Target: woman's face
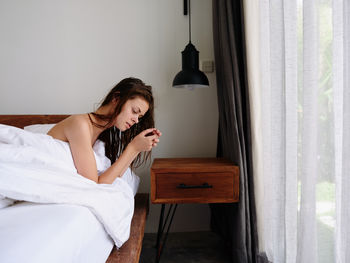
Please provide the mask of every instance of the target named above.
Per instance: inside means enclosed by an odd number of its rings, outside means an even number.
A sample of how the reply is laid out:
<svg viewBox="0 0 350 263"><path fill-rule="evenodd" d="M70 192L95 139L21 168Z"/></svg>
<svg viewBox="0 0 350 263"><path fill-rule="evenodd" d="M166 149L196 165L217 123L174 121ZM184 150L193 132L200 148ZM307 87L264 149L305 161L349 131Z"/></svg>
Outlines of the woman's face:
<svg viewBox="0 0 350 263"><path fill-rule="evenodd" d="M149 108L149 106L148 102L144 99L140 97L136 97L136 98L128 100L123 106L121 110L114 123L114 127L115 125L119 130L124 131L128 129L135 124L139 122L139 119L145 115Z"/></svg>

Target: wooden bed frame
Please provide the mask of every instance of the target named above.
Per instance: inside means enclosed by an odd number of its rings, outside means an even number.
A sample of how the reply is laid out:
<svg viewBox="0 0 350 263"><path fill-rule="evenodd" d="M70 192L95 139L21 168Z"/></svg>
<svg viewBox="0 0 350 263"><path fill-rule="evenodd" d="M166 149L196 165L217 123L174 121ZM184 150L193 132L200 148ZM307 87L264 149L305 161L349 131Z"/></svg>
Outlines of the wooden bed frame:
<svg viewBox="0 0 350 263"><path fill-rule="evenodd" d="M130 237L128 241L124 243L120 249L116 249L116 247L114 247L106 262L109 263L138 263L139 261L141 251L145 225L149 209L149 193L138 193L135 197L135 207L131 225ZM20 128L30 125L35 124L45 124L56 123L68 117L70 115L0 115L0 124L4 124L14 126Z"/></svg>

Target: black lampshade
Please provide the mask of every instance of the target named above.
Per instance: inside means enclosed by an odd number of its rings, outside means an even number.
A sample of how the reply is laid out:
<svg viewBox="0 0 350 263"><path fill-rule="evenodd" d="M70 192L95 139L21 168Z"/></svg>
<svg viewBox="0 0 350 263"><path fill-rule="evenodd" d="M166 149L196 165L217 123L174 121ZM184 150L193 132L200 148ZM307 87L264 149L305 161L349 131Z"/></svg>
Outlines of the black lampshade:
<svg viewBox="0 0 350 263"><path fill-rule="evenodd" d="M196 88L209 87L209 83L207 78L205 74L199 70L199 53L191 42L191 5L190 0L187 5L187 0L184 0L184 15L187 15L187 7L188 5L189 23L189 42L182 53L182 70L175 77L172 84L173 88L185 88L192 89Z"/></svg>
<svg viewBox="0 0 350 263"><path fill-rule="evenodd" d="M195 88L208 87L209 83L207 78L205 74L199 70L199 53L190 41L183 52L182 50L182 70L175 77L172 84L174 88L187 88L191 89Z"/></svg>

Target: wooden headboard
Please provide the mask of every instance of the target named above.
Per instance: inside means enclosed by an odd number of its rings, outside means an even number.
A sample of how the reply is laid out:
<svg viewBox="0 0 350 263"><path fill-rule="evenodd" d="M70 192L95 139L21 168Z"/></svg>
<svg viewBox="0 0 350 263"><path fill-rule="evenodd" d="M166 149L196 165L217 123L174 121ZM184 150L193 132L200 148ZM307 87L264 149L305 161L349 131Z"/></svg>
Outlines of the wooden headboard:
<svg viewBox="0 0 350 263"><path fill-rule="evenodd" d="M0 124L4 124L14 126L20 128L22 128L29 125L36 124L47 124L56 123L70 116L71 115L0 115Z"/></svg>

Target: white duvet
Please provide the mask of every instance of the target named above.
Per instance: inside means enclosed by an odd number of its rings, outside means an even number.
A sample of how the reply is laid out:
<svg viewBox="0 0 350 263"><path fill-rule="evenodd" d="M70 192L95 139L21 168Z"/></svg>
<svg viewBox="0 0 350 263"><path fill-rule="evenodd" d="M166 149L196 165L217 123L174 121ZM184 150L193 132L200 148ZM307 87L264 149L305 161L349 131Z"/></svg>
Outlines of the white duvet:
<svg viewBox="0 0 350 263"><path fill-rule="evenodd" d="M10 126L0 124L0 208L11 204L12 200L21 200L40 203L50 203L82 205L90 209L103 225L106 231L114 241L115 245L119 248L129 238L131 221L134 207L134 193L125 180L117 178L112 185L98 184L78 174L74 165L68 143L54 139L50 135L34 133ZM94 146L95 156L99 174L110 166L109 159L104 156L103 143L98 141Z"/></svg>

